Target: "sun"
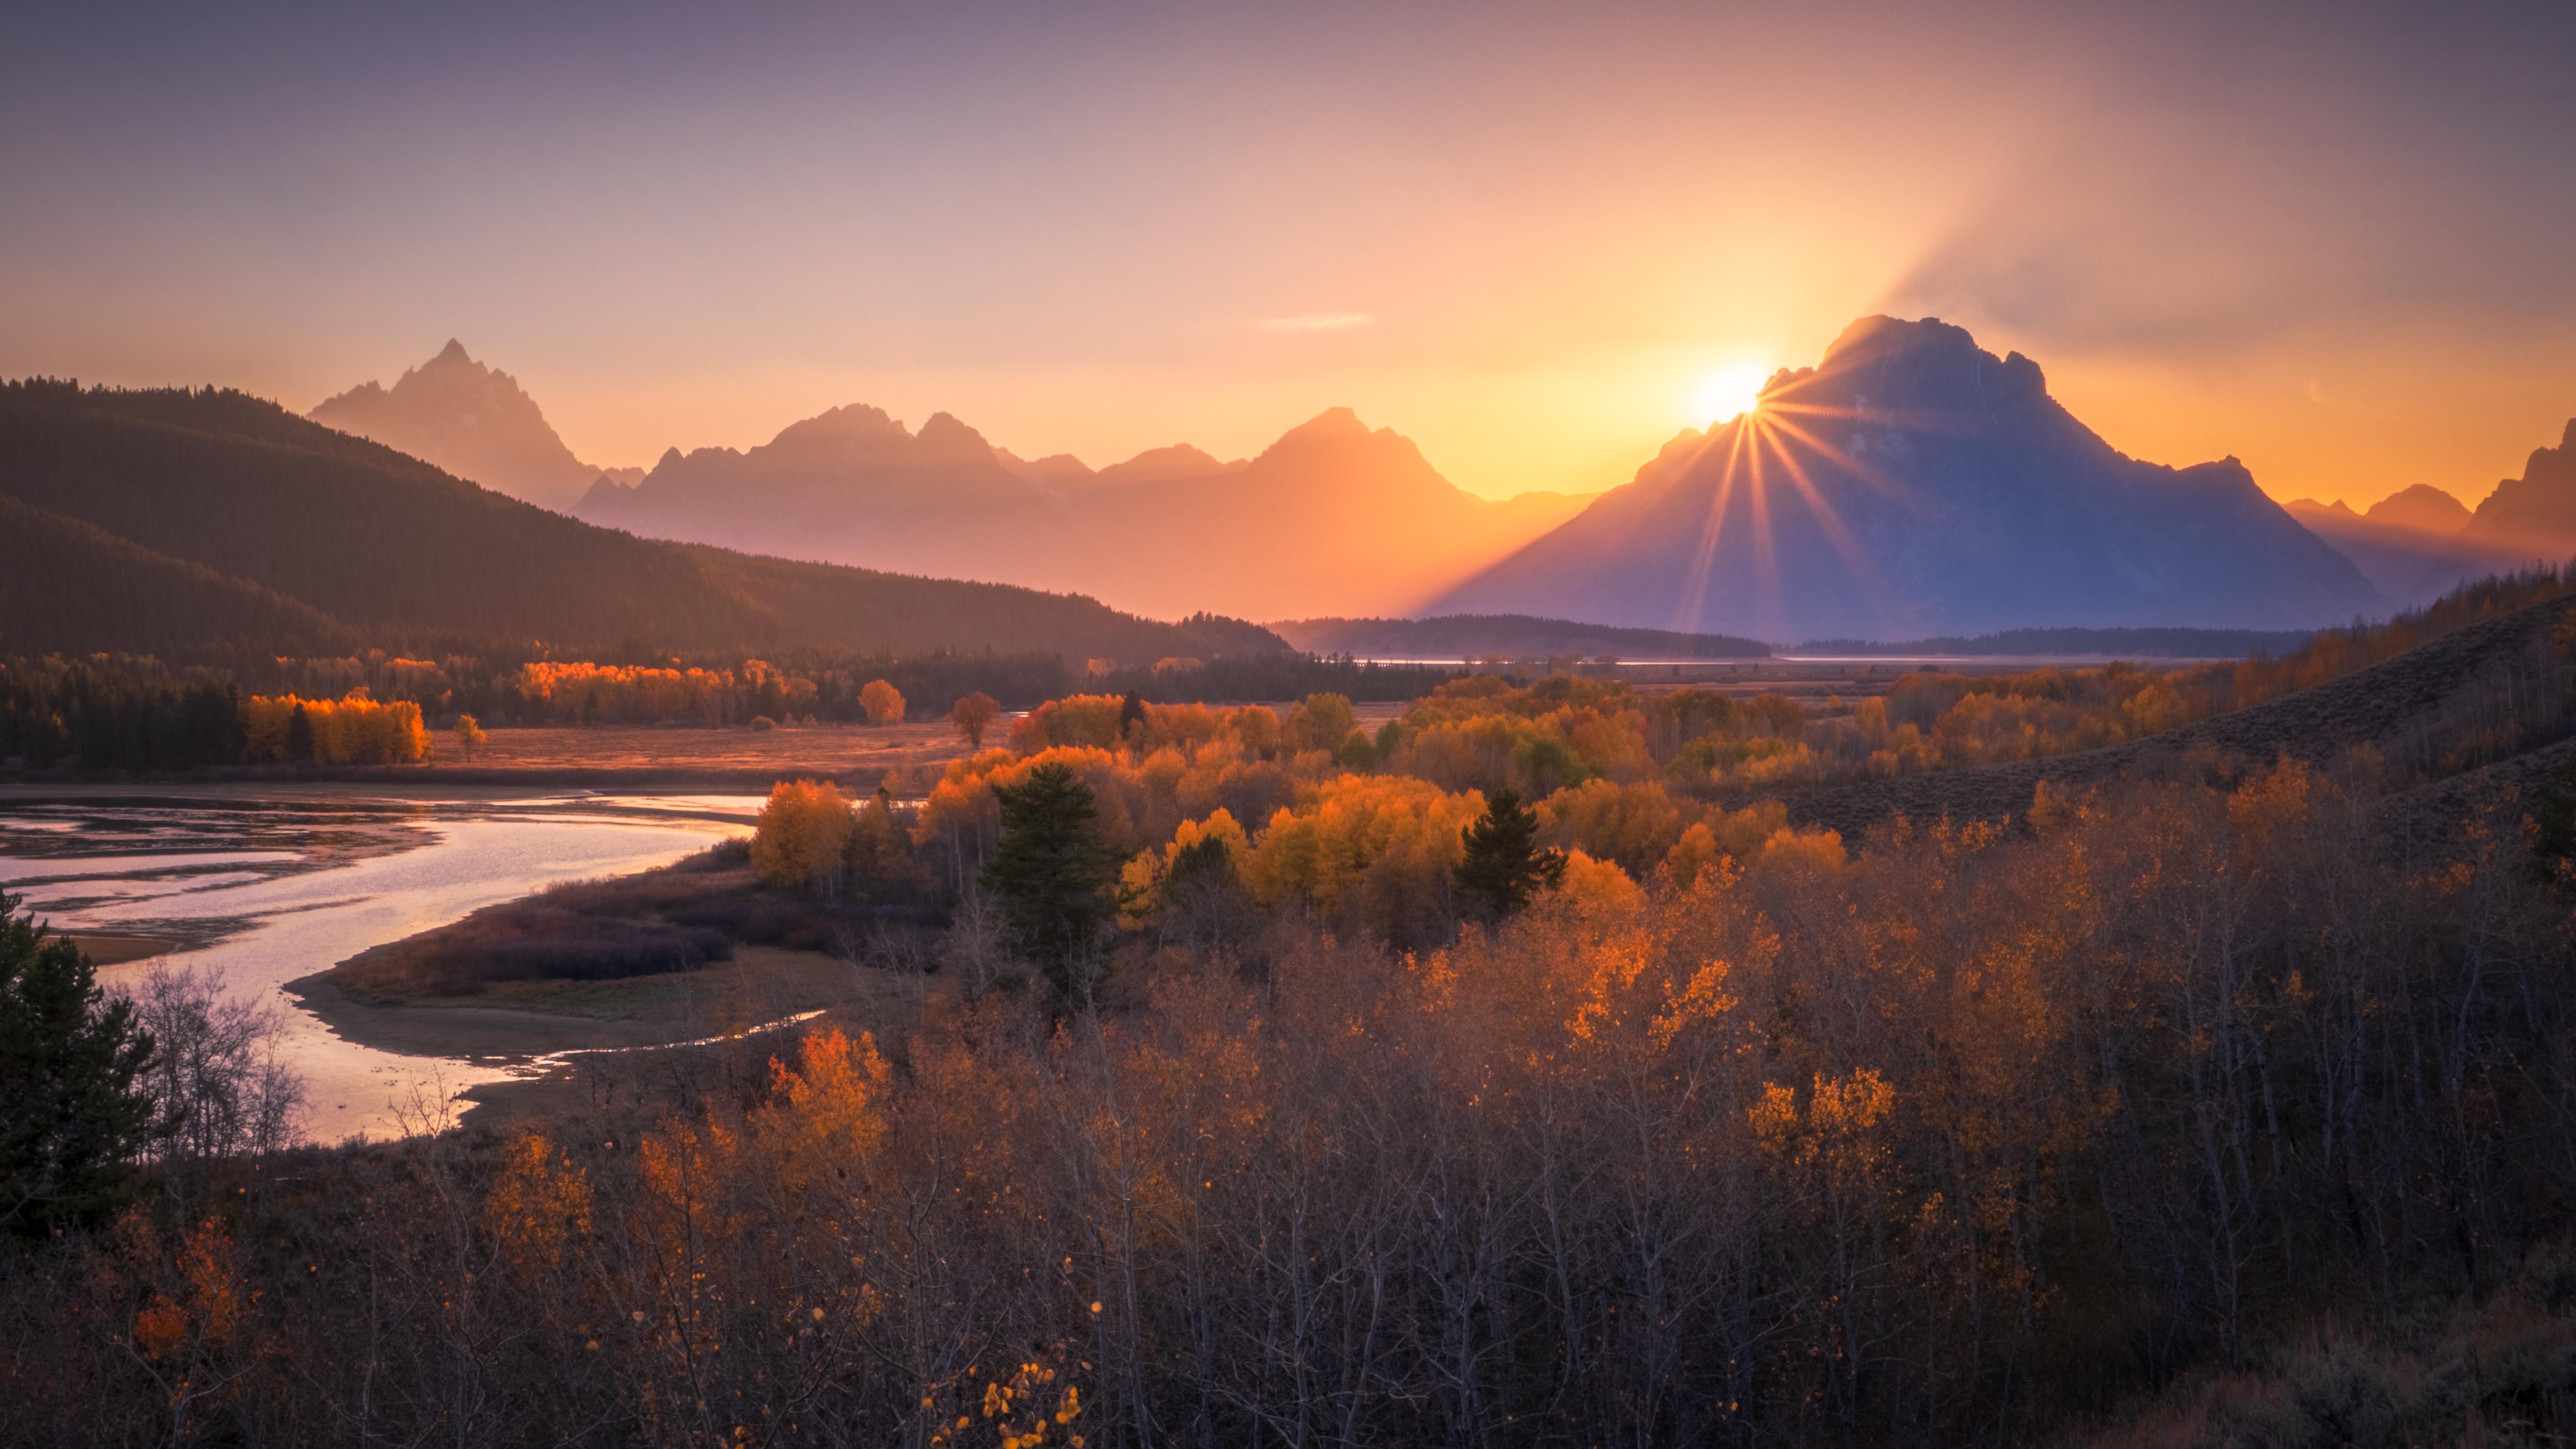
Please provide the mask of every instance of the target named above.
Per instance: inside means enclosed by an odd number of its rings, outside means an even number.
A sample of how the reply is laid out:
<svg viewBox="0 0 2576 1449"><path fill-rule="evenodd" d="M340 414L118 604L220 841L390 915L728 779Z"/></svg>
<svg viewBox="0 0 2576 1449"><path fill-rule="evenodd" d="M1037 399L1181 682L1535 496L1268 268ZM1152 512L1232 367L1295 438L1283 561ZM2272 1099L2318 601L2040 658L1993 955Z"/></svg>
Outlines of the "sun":
<svg viewBox="0 0 2576 1449"><path fill-rule="evenodd" d="M1692 398L1692 419L1699 426L1712 426L1758 409L1760 392L1767 375L1759 366L1741 365L1718 370L1702 378Z"/></svg>

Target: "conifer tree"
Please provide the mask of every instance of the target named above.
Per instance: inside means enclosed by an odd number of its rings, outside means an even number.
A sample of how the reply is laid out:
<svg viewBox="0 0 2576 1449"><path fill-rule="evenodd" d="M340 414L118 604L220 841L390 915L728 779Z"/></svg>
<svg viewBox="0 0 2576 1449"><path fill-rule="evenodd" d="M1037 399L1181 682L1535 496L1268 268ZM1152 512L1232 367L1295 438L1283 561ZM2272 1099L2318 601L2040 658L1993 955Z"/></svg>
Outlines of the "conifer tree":
<svg viewBox="0 0 2576 1449"><path fill-rule="evenodd" d="M1541 890L1555 885L1563 878L1567 860L1561 851L1539 849L1535 843L1539 824L1536 812L1523 806L1517 793L1505 788L1491 797L1485 815L1464 830L1465 854L1453 871L1453 881L1471 913L1487 917L1507 916L1522 909Z"/></svg>
<svg viewBox="0 0 2576 1449"><path fill-rule="evenodd" d="M1002 817L1002 836L981 877L1018 947L1038 964L1062 999L1087 1006L1098 974L1098 937L1115 912L1116 862L1093 828L1098 812L1092 788L1066 765L1051 762L1034 768L1019 785L993 787Z"/></svg>
<svg viewBox="0 0 2576 1449"><path fill-rule="evenodd" d="M93 963L70 941L17 914L19 898L0 892L0 1223L20 1233L42 1235L58 1224L97 1218L123 1198L146 1146L173 1131L138 1080L154 1058L154 1040L139 1024L132 1002L108 999L96 984Z"/></svg>

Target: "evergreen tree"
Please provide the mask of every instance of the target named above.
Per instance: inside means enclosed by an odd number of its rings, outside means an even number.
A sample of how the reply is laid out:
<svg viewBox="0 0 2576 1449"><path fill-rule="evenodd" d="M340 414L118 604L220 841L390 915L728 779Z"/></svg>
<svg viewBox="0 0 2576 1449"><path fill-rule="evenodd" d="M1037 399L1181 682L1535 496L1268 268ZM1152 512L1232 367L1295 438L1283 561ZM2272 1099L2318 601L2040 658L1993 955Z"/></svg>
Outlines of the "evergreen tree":
<svg viewBox="0 0 2576 1449"><path fill-rule="evenodd" d="M154 1058L154 1040L138 1023L132 1002L107 999L96 983L93 965L75 944L16 914L20 899L0 892L0 1223L20 1233L40 1236L59 1224L98 1217L124 1197L144 1149L177 1125L162 1119L138 1079Z"/></svg>
<svg viewBox="0 0 2576 1449"><path fill-rule="evenodd" d="M1486 814L1464 830L1465 855L1453 871L1453 883L1474 914L1499 918L1521 910L1540 890L1557 884L1563 877L1567 863L1562 851L1540 849L1535 845L1539 822L1534 811L1523 806L1517 793L1505 788L1491 797Z"/></svg>
<svg viewBox="0 0 2576 1449"><path fill-rule="evenodd" d="M1135 739L1137 730L1146 723L1146 712L1142 699L1136 691L1129 690L1121 701L1118 725L1120 740L1131 742Z"/></svg>
<svg viewBox="0 0 2576 1449"><path fill-rule="evenodd" d="M1036 961L1063 1000L1086 1006L1098 976L1098 937L1113 915L1116 862L1093 829L1098 810L1092 788L1067 766L1051 762L1033 769L1020 785L995 787L1004 830L981 876L1018 948Z"/></svg>
<svg viewBox="0 0 2576 1449"><path fill-rule="evenodd" d="M300 763L312 762L316 757L316 743L311 719L305 706L298 704L291 715L286 740L286 753L290 761Z"/></svg>

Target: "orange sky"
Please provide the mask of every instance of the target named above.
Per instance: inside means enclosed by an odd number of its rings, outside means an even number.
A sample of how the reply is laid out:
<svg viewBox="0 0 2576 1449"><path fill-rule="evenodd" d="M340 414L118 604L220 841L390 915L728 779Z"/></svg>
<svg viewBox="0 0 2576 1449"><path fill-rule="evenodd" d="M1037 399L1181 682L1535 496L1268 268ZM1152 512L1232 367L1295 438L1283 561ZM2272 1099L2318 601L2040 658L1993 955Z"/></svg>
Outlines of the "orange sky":
<svg viewBox="0 0 2576 1449"><path fill-rule="evenodd" d="M932 14L507 10L214 21L178 7L151 25L70 14L17 20L0 54L0 165L17 200L0 235L0 370L134 384L226 381L299 406L426 359L450 334L524 382L585 460L645 464L667 446L748 445L831 405L865 400L912 422L946 409L1021 454L1072 451L1096 465L1177 440L1236 457L1333 404L1410 435L1454 482L1488 494L1615 485L1687 423L1711 373L1806 364L1856 314L1940 315L2041 361L2058 396L2125 452L2177 464L2235 453L2273 493L2367 500L2420 481L2475 499L2576 414L2576 281L2562 254L2576 216L2572 27L2563 11L2486 11L2474 29L2373 10L2014 7L1310 7L1260 14L1205 7L957 6Z"/></svg>

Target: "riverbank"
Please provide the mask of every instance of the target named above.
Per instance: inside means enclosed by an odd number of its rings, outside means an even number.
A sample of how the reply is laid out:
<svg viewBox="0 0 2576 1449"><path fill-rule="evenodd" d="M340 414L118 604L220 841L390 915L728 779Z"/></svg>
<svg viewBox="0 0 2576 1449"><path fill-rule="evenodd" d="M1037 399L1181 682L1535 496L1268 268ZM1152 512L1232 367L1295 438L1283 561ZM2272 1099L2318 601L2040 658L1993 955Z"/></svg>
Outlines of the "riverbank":
<svg viewBox="0 0 2576 1449"><path fill-rule="evenodd" d="M895 1039L947 1015L955 994L949 977L927 975L938 941L937 918L923 908L822 901L761 886L730 843L648 871L555 886L480 909L459 920L379 944L322 971L284 983L286 997L335 1036L369 1050L497 1068L461 1094L475 1123L554 1117L619 1101L636 1110L684 1105L702 1078L757 1067L802 1029L818 1024Z"/></svg>
<svg viewBox="0 0 2576 1449"><path fill-rule="evenodd" d="M590 789L604 791L677 790L759 794L781 779L829 779L860 793L906 784L905 776L931 777L968 750L966 742L944 723L909 723L889 726L819 725L774 728L588 727L489 728L469 760L451 735L432 734L430 761L415 765L237 765L152 778L172 784L269 786L322 783L368 785L410 791L421 787ZM0 784L34 786L101 783L93 773L0 768ZM119 776L122 783L151 783Z"/></svg>

